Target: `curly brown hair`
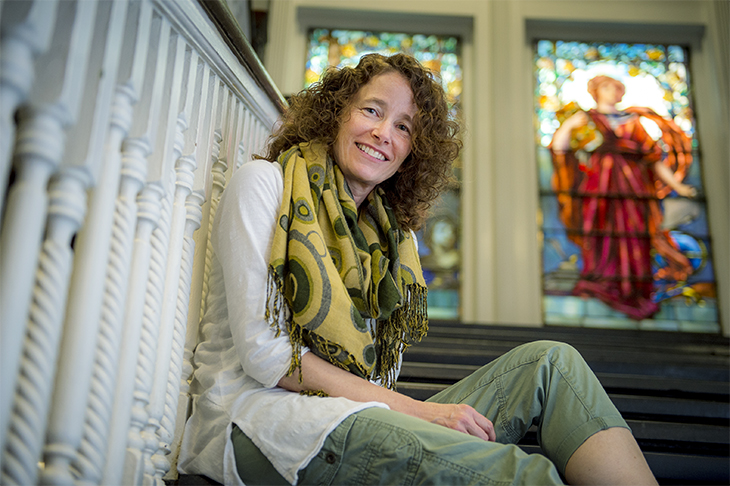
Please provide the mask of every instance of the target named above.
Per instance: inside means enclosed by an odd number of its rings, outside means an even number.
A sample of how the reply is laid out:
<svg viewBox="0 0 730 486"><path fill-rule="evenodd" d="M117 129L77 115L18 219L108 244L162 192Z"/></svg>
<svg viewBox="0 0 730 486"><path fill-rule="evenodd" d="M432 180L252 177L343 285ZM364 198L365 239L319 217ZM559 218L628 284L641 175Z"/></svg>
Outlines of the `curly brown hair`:
<svg viewBox="0 0 730 486"><path fill-rule="evenodd" d="M413 125L410 154L403 163L399 171L379 186L384 189L401 227L407 230L420 228L431 205L441 191L452 179L452 163L458 156L462 143L458 136L460 128L458 123L451 119L443 89L431 71L424 67L413 57L403 54L396 54L388 57L378 54L370 54L362 57L357 67L329 68L319 82L291 97L288 108L281 117L281 123L270 138L266 153L258 157L274 162L281 153L299 143L310 141L318 141L328 147L328 154L333 157L333 147L344 115L349 113L350 104L358 90L376 76L390 72L399 72L410 85L417 110Z"/></svg>

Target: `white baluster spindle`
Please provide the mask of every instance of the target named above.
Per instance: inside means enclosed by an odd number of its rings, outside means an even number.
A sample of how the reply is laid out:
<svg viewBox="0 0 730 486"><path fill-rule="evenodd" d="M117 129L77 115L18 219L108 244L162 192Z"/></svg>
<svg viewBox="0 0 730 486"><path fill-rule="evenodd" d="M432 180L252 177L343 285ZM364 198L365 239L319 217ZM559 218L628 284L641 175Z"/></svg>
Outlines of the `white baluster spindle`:
<svg viewBox="0 0 730 486"><path fill-rule="evenodd" d="M38 465L43 447L59 342L73 256L71 245L72 238L82 223L86 202L83 178L59 177L52 180L49 190L50 203L47 236L43 243L23 354L12 416L5 449L2 473L2 484L36 484L38 472Z"/></svg>
<svg viewBox="0 0 730 486"><path fill-rule="evenodd" d="M244 107L244 122L242 127L241 140L239 148L239 158L237 161L238 168L239 167L249 161L251 156L250 151L250 144L249 139L251 122L252 118L250 110L249 110Z"/></svg>
<svg viewBox="0 0 730 486"><path fill-rule="evenodd" d="M45 226L48 201L46 189L50 177L57 169L62 159L65 147L66 129L76 121L83 92L83 82L88 61L97 2L85 2L84 8L77 9L75 2L62 2L59 7L52 42L48 52L39 57L37 81L32 89L28 106L21 110L14 157L16 179L8 194L7 203L0 239L0 287L2 291L0 298L0 421L0 444L4 445L10 410L13 401L19 362L33 288L43 230Z"/></svg>
<svg viewBox="0 0 730 486"><path fill-rule="evenodd" d="M162 401L158 448L152 458L155 468L156 482L161 483L163 476L170 470L170 463L167 456L171 453L170 445L173 439L177 394L170 396L169 374L180 374L179 365L175 367L175 347L181 339L176 339L176 316L170 317L170 309L164 305L172 306L169 294L185 284L182 280L181 269L173 266L179 266L178 255L182 258L184 226L180 231L180 226L184 225L185 211L185 200L192 190L193 176L196 165L195 157L189 155L181 156L187 148L189 151L195 140L195 129L188 128L197 94L199 104L201 85L203 81L202 74L198 69L199 55L190 47L186 53L183 82L180 101L181 110L178 116L174 152L176 158L174 200L164 302L162 311L161 334L158 347L164 350L170 347L168 363L168 378L165 384L160 383L164 369L156 370L155 385L164 387L164 397L159 397ZM175 289L171 279L175 278L176 273L178 281ZM158 356L157 366L162 366ZM163 390L155 390L162 395ZM181 350L184 343L179 346Z"/></svg>
<svg viewBox="0 0 730 486"><path fill-rule="evenodd" d="M213 134L213 149L211 154L212 162L212 188L211 195L209 199L208 224L207 232L210 234L219 202L220 196L225 186L226 181L225 176L226 164L220 159L221 149L221 131L219 128L223 114L223 109L227 106L224 102L226 96L229 92L227 88L222 87L223 94L220 98L220 107L218 110L219 118L216 122ZM203 284L201 304L201 319L205 311L208 292L208 283L212 261L212 248L209 240L206 246L205 261L205 268L203 278Z"/></svg>
<svg viewBox="0 0 730 486"><path fill-rule="evenodd" d="M69 132L70 143L62 165L71 169L62 171L60 177L74 177L87 184L68 196L78 197L78 191L85 197L87 188L94 187L90 195L88 217L76 238L73 267L64 321L64 326L48 426L42 482L47 483L69 484L74 481L71 466L81 439L83 427L83 412L86 406L94 356L87 349L93 349L97 334L102 294L101 290L107 258L112 221L107 215L112 211L118 176L118 170L104 170L102 163L106 138L110 124L110 116L128 4L125 0L99 2L93 33L91 53L83 86L84 99L78 121ZM88 1L78 4L78 11L88 9Z"/></svg>
<svg viewBox="0 0 730 486"><path fill-rule="evenodd" d="M201 107L198 114L199 128L196 138L195 153L196 160L203 161L196 170L193 191L204 201L201 216L201 227L205 230L195 233L195 248L191 289L191 295L195 298L191 303L188 315L188 319L181 382L180 400L178 408L178 415L183 411L187 415L190 403L189 386L193 371L192 357L194 348L198 341L198 331L202 306L203 294L203 280L206 263L206 253L209 234L207 220L210 205L204 202L210 200L210 180L213 146L213 121L215 117L213 107L218 106L217 100L220 90L217 76L211 72L209 65L205 64L204 69L204 79L207 83L207 87L202 90L206 95L207 104ZM178 443L182 438L182 427L185 425L178 420L176 427L176 439Z"/></svg>
<svg viewBox="0 0 730 486"><path fill-rule="evenodd" d="M204 190L195 188L200 185L207 167L209 142L208 115L212 92L209 88L211 76L209 66L201 60L196 67L195 97L191 104L191 126L185 134L184 158L189 158L196 161L196 169L190 182L190 193L186 200L186 218L182 257L180 285L177 302L171 364L168 379L168 393L166 398L165 415L169 414L174 425L173 442L171 446L172 456L168 458L169 472L167 478L177 478L176 465L184 424L188 414L188 379L192 371L188 361L184 359L187 352L187 331L190 313L197 319L200 293L193 293L195 301L192 311L190 305L195 249L194 231L200 227L202 218L202 206L205 201ZM199 159L204 164L197 164Z"/></svg>
<svg viewBox="0 0 730 486"><path fill-rule="evenodd" d="M131 2L127 20L124 44L112 114L110 132L106 148L104 172L116 180L99 186L107 188L112 196L116 193L115 186L119 185L119 192L116 196L109 256L107 266L101 317L88 404L87 405L83 435L75 468L79 471L80 483L97 485L101 482L112 415L119 351L121 345L122 323L125 316L125 305L137 212L136 199L144 181L144 176L137 171L121 170L122 161L121 144L128 134L133 120L133 106L138 99L144 77L152 14L151 5L146 0Z"/></svg>
<svg viewBox="0 0 730 486"><path fill-rule="evenodd" d="M4 2L0 11L3 15L0 31L0 215L2 215L10 166L10 161L15 135L15 124L13 118L16 109L27 97L35 77L34 59L48 49L53 30L58 0L36 0L23 2Z"/></svg>
<svg viewBox="0 0 730 486"><path fill-rule="evenodd" d="M166 75L170 38L170 24L158 15L154 15L151 23L149 48L146 53L144 81L141 86L140 100L135 107L132 125L128 138L123 142L122 179L120 194L129 194L125 199L128 211L137 211L137 224L127 287L126 310L124 321L113 407L102 484L118 483L123 476L125 461L133 460L128 454L141 453L144 444L139 432L144 425L146 397L135 390L148 387L145 380L148 375L141 375L137 372L145 312L154 312L154 308L146 311L145 306L150 273L152 234L158 224L164 191L158 180L146 184L134 204L133 195L148 178L148 158L152 153L157 142L158 128L162 123L163 95L166 88ZM124 479L124 484L140 484L141 476L136 479ZM136 424L135 434L129 429L132 423ZM134 478L133 472L127 478Z"/></svg>
<svg viewBox="0 0 730 486"><path fill-rule="evenodd" d="M152 248L149 279L145 304L135 391L129 444L123 481L137 484L143 473L145 484L154 480L155 469L151 459L158 446L157 430L160 424L162 406L157 408L157 391L156 364L159 360L158 343L161 337L161 316L164 311L167 265L169 252L173 196L170 185L172 178L173 163L179 155L174 153L176 136L178 107L183 76L185 44L181 36L174 34L170 37L169 47L170 51L165 77L166 88L163 92L163 109L154 150L149 160L148 182L161 185L165 194L158 228L152 234ZM163 29L169 29L170 25L163 21Z"/></svg>

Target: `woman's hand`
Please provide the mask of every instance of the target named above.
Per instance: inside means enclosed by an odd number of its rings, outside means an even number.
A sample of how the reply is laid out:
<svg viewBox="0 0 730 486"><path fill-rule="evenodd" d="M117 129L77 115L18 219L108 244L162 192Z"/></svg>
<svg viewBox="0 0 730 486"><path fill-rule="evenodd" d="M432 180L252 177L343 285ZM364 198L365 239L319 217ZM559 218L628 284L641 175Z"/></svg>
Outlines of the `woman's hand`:
<svg viewBox="0 0 730 486"><path fill-rule="evenodd" d="M583 111L579 111L574 114L567 120L564 122L564 126L566 123L569 129L574 129L582 126L587 124L590 119L587 113Z"/></svg>
<svg viewBox="0 0 730 486"><path fill-rule="evenodd" d="M675 179L674 173L660 160L654 163L654 168L657 175L660 179L675 191L678 195L689 198L694 198L697 194L697 190L692 186L681 182Z"/></svg>
<svg viewBox="0 0 730 486"><path fill-rule="evenodd" d="M333 365L308 351L302 357L302 382L300 383L298 370L291 376L285 376L277 384L284 389L297 392L304 390L322 390L330 396L347 398L354 401L364 402L375 401L387 404L391 409L489 441L495 441L496 438L492 422L487 419L470 406L463 404L445 404L419 401L391 390L381 387Z"/></svg>
<svg viewBox="0 0 730 486"><path fill-rule="evenodd" d="M570 147L571 132L575 129L585 125L591 120L585 111L579 111L563 122L554 134L551 146L552 150L557 153L562 153L567 151Z"/></svg>
<svg viewBox="0 0 730 486"><path fill-rule="evenodd" d="M678 195L689 198L694 198L697 194L697 190L692 186L682 183L680 183L674 188Z"/></svg>
<svg viewBox="0 0 730 486"><path fill-rule="evenodd" d="M488 441L495 441L496 439L493 423L470 406L465 404L446 404L427 402L422 402L424 406L432 410L429 412L436 415L429 421Z"/></svg>

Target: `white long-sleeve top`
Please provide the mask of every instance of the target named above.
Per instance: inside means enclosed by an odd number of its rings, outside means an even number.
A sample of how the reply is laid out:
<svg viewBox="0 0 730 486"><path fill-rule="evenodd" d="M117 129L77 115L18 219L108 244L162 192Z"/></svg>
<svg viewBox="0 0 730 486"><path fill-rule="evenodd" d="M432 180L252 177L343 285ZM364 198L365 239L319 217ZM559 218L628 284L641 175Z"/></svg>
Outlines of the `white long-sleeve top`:
<svg viewBox="0 0 730 486"><path fill-rule="evenodd" d="M251 439L284 478L293 484L297 483L297 471L305 467L321 448L328 434L349 415L365 408L376 406L387 408L385 404L375 402L361 403L342 398L326 398L305 396L279 388L277 384L290 368L292 348L286 332L277 337L264 318L269 260L274 231L283 191L283 178L280 164L266 161L252 161L244 165L234 173L220 201L211 232L213 256L205 316L201 322L201 340L194 353L195 370L191 391L194 397L192 414L185 427L178 465L179 472L204 475L223 484L243 484L237 473L231 435L234 423Z"/></svg>

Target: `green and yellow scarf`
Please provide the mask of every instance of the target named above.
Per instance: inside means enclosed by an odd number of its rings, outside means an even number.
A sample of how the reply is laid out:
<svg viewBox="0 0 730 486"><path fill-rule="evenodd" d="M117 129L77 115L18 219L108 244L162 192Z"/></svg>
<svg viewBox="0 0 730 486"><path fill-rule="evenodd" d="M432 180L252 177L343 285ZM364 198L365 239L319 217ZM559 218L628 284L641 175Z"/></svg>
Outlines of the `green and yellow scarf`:
<svg viewBox="0 0 730 486"><path fill-rule="evenodd" d="M290 375L301 366L301 347L305 345L321 358L366 379L380 378L384 386L394 388L398 357L410 340L420 340L427 332L426 287L412 234L401 230L383 191L377 187L361 205L359 214L349 188L338 166L327 155L323 145L310 142L295 146L278 157L284 173L284 190L269 263L266 319L278 332L280 319L283 314L293 349ZM377 319L376 337L372 336L365 321L366 317Z"/></svg>

